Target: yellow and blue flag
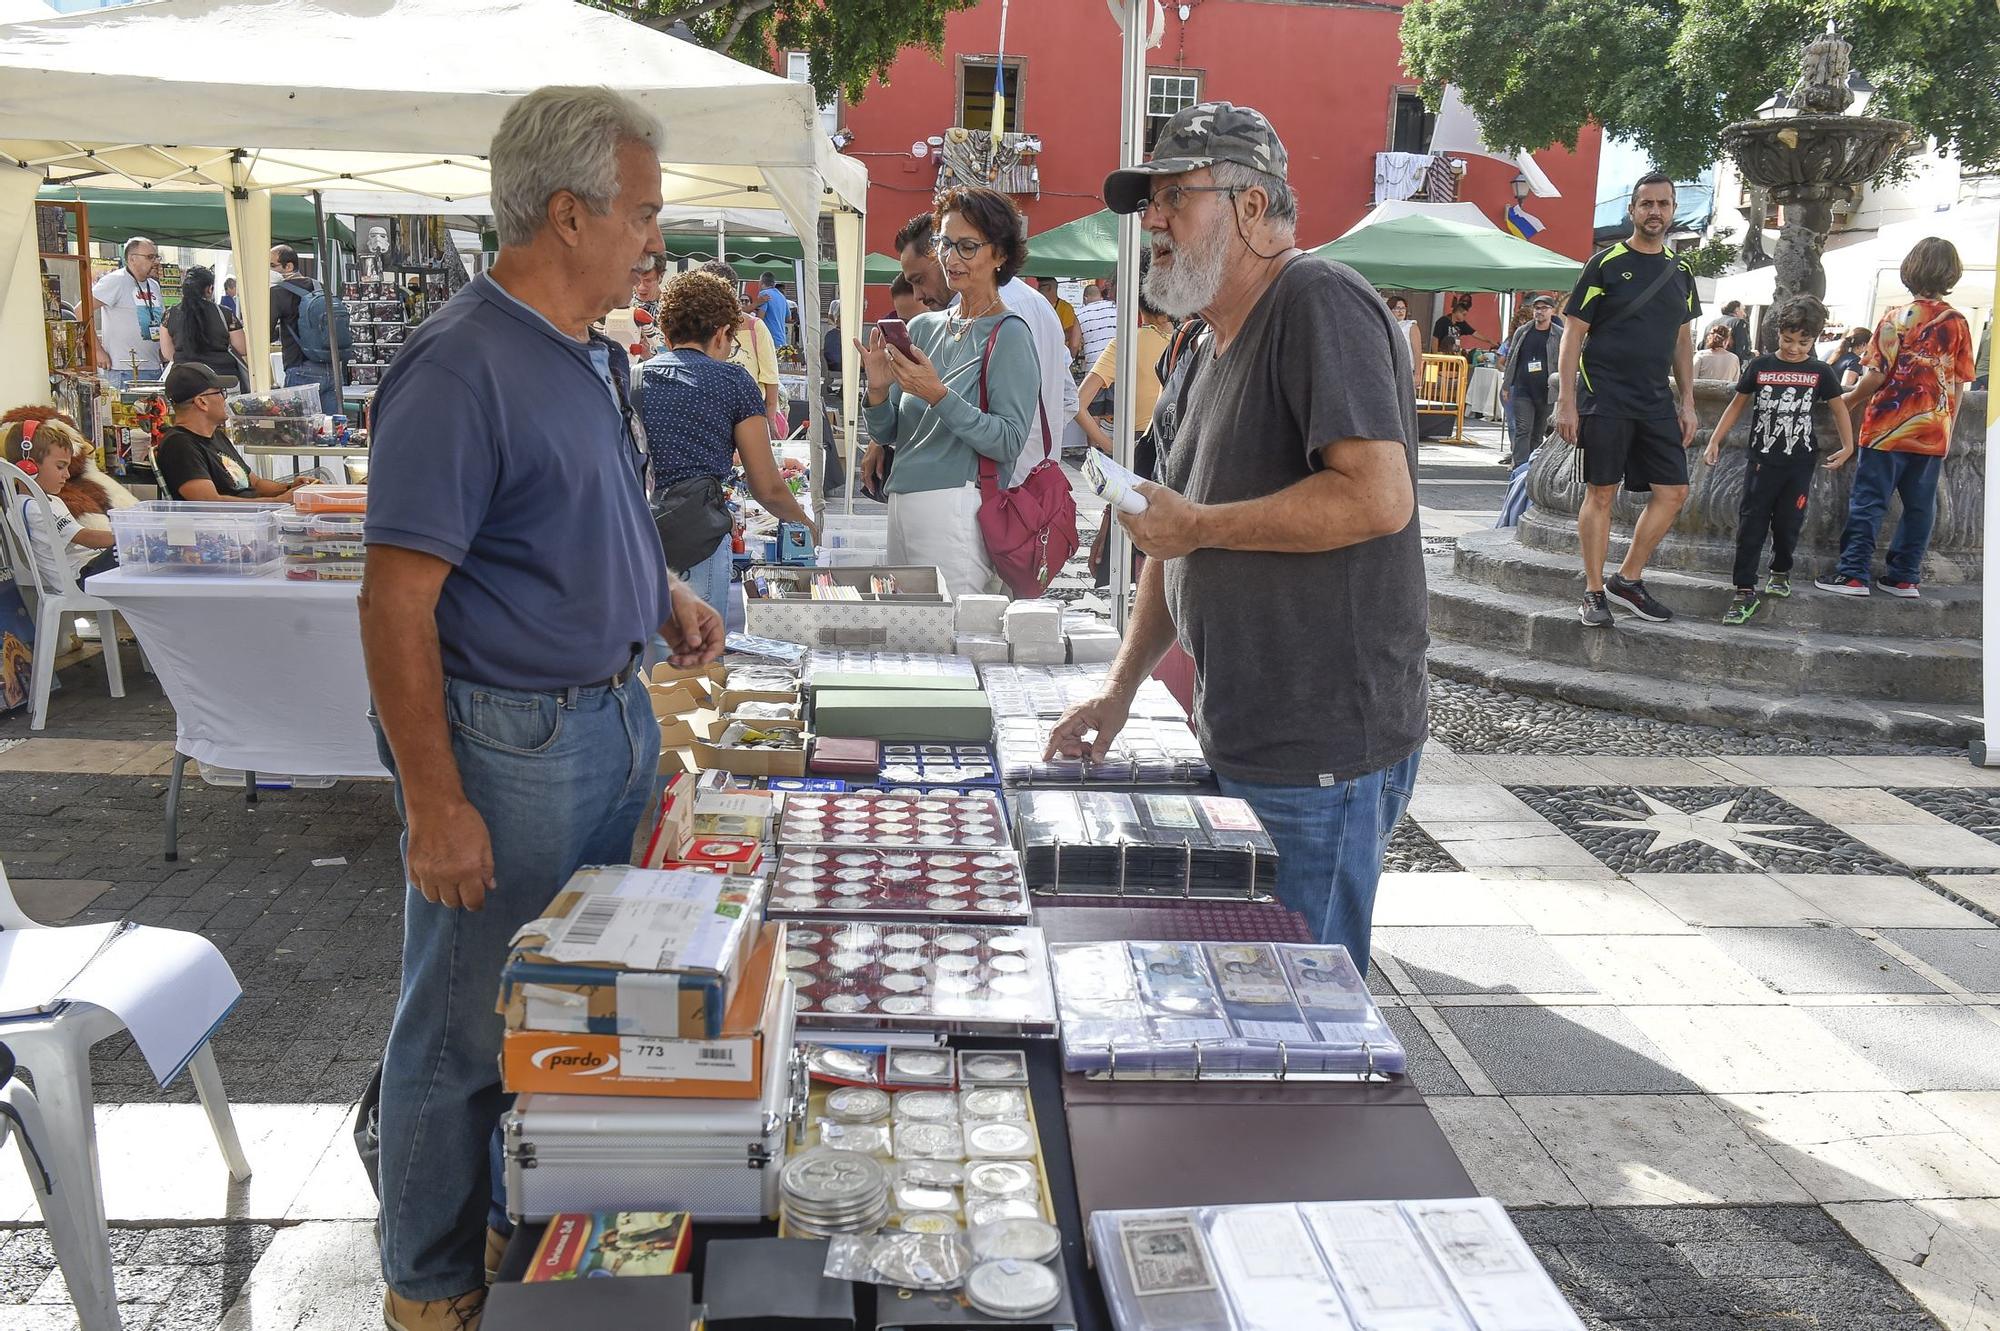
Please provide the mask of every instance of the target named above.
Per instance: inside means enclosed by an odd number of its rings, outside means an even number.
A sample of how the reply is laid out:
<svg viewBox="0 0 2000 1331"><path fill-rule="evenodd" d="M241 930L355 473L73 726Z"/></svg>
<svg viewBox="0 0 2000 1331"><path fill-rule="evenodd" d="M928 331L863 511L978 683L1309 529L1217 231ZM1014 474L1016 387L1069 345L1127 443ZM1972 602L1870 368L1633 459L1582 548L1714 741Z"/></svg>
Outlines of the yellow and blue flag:
<svg viewBox="0 0 2000 1331"><path fill-rule="evenodd" d="M1004 62L996 62L994 72L993 110L990 131L993 144L997 148L1003 136L1005 121L1005 103Z"/></svg>
<svg viewBox="0 0 2000 1331"><path fill-rule="evenodd" d="M1506 229L1514 235L1524 240L1531 239L1545 229L1545 225L1540 219L1528 213L1517 203L1508 208L1505 215Z"/></svg>

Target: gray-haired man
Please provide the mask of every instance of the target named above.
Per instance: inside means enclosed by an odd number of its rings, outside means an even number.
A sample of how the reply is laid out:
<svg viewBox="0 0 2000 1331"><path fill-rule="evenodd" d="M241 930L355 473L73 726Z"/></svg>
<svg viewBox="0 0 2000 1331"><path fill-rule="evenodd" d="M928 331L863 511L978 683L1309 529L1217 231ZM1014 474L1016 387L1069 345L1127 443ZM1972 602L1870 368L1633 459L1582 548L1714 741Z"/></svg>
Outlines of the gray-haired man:
<svg viewBox="0 0 2000 1331"><path fill-rule="evenodd" d="M1426 595L1415 500L1416 424L1409 343L1374 290L1354 270L1304 254L1294 244L1296 212L1283 145L1263 114L1221 101L1182 110L1162 128L1151 163L1109 177L1104 194L1113 211L1141 213L1153 247L1144 296L1173 317L1201 314L1208 328L1187 352L1194 368L1155 408L1178 421L1160 485L1143 485L1149 508L1118 517L1148 556L1135 609L1105 695L1070 710L1052 736L1051 751L1101 753L1124 724L1135 693L1176 637L1196 662L1195 716L1201 744L1225 791L1255 807L1279 849L1278 893L1326 942L1343 944L1366 969L1372 906L1386 843L1410 796L1426 724Z"/></svg>
<svg viewBox="0 0 2000 1331"><path fill-rule="evenodd" d="M511 107L491 144L491 195L501 247L498 261L411 336L377 393L361 622L381 751L407 824L403 983L382 1071L380 1185L386 1325L394 1331L475 1328L483 1306L482 1229L493 1216L488 1146L505 1103L497 1068L502 1030L493 999L510 940L584 863L623 862L654 786L659 734L634 664L656 630L685 665L718 657L723 623L668 572L643 488L647 451L628 400L626 352L589 328L627 298L661 244L658 126L641 107L603 88L543 88Z"/></svg>

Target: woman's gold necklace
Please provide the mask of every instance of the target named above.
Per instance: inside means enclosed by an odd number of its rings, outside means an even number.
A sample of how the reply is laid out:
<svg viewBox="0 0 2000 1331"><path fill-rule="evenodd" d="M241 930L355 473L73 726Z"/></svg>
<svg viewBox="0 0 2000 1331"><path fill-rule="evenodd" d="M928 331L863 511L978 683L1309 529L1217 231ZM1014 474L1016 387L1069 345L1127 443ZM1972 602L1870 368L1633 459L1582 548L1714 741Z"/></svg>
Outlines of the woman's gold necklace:
<svg viewBox="0 0 2000 1331"><path fill-rule="evenodd" d="M991 313L1001 303L997 294L978 314L966 316L962 321L956 314L947 312L952 331L951 335L954 342L961 341L977 320Z"/></svg>

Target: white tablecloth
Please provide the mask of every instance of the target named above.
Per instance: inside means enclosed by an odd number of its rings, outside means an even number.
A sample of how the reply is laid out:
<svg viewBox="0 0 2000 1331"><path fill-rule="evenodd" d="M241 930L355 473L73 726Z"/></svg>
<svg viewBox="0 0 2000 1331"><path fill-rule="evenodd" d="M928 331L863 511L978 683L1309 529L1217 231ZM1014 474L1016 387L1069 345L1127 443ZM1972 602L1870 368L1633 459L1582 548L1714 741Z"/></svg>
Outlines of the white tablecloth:
<svg viewBox="0 0 2000 1331"><path fill-rule="evenodd" d="M86 590L109 601L130 623L176 713L176 750L207 765L289 776L385 776L366 715L368 692L359 635L356 583L155 574L117 569L88 578Z"/></svg>
<svg viewBox="0 0 2000 1331"><path fill-rule="evenodd" d="M1472 369L1467 391L1466 408L1467 415L1477 415L1490 420L1500 418L1500 404L1501 372L1496 368L1480 366Z"/></svg>

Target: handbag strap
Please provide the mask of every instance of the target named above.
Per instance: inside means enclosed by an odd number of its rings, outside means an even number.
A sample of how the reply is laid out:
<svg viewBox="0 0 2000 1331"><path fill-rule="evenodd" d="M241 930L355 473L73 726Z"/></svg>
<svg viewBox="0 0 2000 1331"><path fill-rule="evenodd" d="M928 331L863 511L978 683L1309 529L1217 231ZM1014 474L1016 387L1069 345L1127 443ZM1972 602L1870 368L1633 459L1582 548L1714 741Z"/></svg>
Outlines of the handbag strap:
<svg viewBox="0 0 2000 1331"><path fill-rule="evenodd" d="M1591 326L1591 332L1598 332L1608 325L1643 308L1680 269L1679 257L1670 250L1664 253L1668 261L1662 271L1655 276L1632 303L1615 311L1605 319Z"/></svg>
<svg viewBox="0 0 2000 1331"><path fill-rule="evenodd" d="M988 389L988 369L1001 329L1009 319L1020 319L1025 327L1026 321L1021 316L1010 311L999 320L989 334L982 353L978 377L979 391L979 408L983 414L989 412ZM997 463L981 454L979 460L979 482L982 493L989 493L997 484ZM1044 443L1045 461L1052 457L1052 441L1045 406L1038 386L1037 395L1037 414Z"/></svg>

